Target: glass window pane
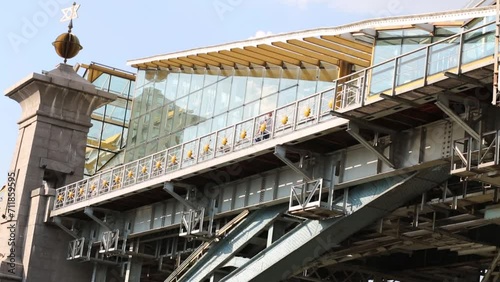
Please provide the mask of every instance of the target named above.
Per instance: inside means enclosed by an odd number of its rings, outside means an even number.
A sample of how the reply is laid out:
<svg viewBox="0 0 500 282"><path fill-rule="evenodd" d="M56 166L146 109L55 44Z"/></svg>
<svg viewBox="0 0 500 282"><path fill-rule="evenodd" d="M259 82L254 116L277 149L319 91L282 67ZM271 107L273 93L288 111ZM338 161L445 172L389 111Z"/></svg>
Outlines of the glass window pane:
<svg viewBox="0 0 500 282"><path fill-rule="evenodd" d="M111 77L109 74L102 73L104 74L99 75L92 83L96 88L104 91L108 91Z"/></svg>
<svg viewBox="0 0 500 282"><path fill-rule="evenodd" d="M175 108L173 103L171 103L163 107L162 118L162 125L160 131L160 135L163 136L172 132L173 118L174 118Z"/></svg>
<svg viewBox="0 0 500 282"><path fill-rule="evenodd" d="M182 142L187 142L196 139L197 135L197 130L198 128L195 124L194 126L190 126L183 130L183 135Z"/></svg>
<svg viewBox="0 0 500 282"><path fill-rule="evenodd" d="M211 126L212 120L210 119L203 122L202 122L198 125L198 129L197 136L200 137L201 137L208 134L212 132Z"/></svg>
<svg viewBox="0 0 500 282"><path fill-rule="evenodd" d="M148 111L152 109L153 99L154 92L154 88L150 87L145 87L147 88L143 88L141 96L142 96L140 111L140 115L142 115Z"/></svg>
<svg viewBox="0 0 500 282"><path fill-rule="evenodd" d="M214 111L214 115L218 115L219 114L227 111L228 109L230 99L231 95L231 88L232 78L233 77L229 76L227 77L223 77L219 82L217 85L216 101ZM232 74L231 72L230 75Z"/></svg>
<svg viewBox="0 0 500 282"><path fill-rule="evenodd" d="M198 123L200 119L200 113L202 98L202 91L197 91L195 92L190 94L189 97L189 101L187 107L188 108L187 113L187 117L186 126L190 126L190 125Z"/></svg>
<svg viewBox="0 0 500 282"><path fill-rule="evenodd" d="M318 74L318 70L314 68L315 69L302 69L300 73L299 80L297 99L301 99L301 98L309 96L315 93L316 93L316 86L317 82L316 82Z"/></svg>
<svg viewBox="0 0 500 282"><path fill-rule="evenodd" d="M137 145L139 145L145 142L147 139L148 132L150 119L150 114L144 114L146 115L140 117L139 120L138 128L137 135L138 133L137 140Z"/></svg>
<svg viewBox="0 0 500 282"><path fill-rule="evenodd" d="M386 61L395 57L401 54L401 51L402 39L392 39L388 40L377 40L376 42L374 54L374 64L378 64L378 63Z"/></svg>
<svg viewBox="0 0 500 282"><path fill-rule="evenodd" d="M278 93L277 95L277 93L270 96L266 97L261 100L260 110L259 113L261 114L270 112L274 110L277 106Z"/></svg>
<svg viewBox="0 0 500 282"><path fill-rule="evenodd" d="M137 88L142 88L145 82L145 70L138 70L136 77L135 84Z"/></svg>
<svg viewBox="0 0 500 282"><path fill-rule="evenodd" d="M216 93L216 85L212 85L206 87L203 92L203 96L201 102L200 117L206 119L213 117Z"/></svg>
<svg viewBox="0 0 500 282"><path fill-rule="evenodd" d="M149 142L146 146L145 145L146 149L145 155L149 155L154 153L157 152L158 142L158 140L156 140Z"/></svg>
<svg viewBox="0 0 500 282"><path fill-rule="evenodd" d="M89 131L88 136L88 138L90 138L94 140L100 140L100 138L102 126L103 123L101 121L93 120L93 119L91 120L92 126ZM96 145L97 147L97 144Z"/></svg>
<svg viewBox="0 0 500 282"><path fill-rule="evenodd" d="M122 127L106 123L104 123L101 141L101 148L112 151L118 151L121 147Z"/></svg>
<svg viewBox="0 0 500 282"><path fill-rule="evenodd" d="M188 97L184 97L184 98L179 99L175 102L174 119L173 125L172 132L175 132L181 129L185 126L186 114L187 109Z"/></svg>
<svg viewBox="0 0 500 282"><path fill-rule="evenodd" d="M140 146L136 148L134 159L138 159L146 156L146 146Z"/></svg>
<svg viewBox="0 0 500 282"><path fill-rule="evenodd" d="M243 109L243 107L239 107L239 108L233 110L228 113L227 126L233 125L241 121L242 121Z"/></svg>
<svg viewBox="0 0 500 282"><path fill-rule="evenodd" d="M140 110L142 106L141 107L142 101L142 95L138 95L133 99L132 104L132 118L135 118L139 116L140 114Z"/></svg>
<svg viewBox="0 0 500 282"><path fill-rule="evenodd" d="M262 97L273 94L277 93L280 85L281 72L281 68L270 68L266 70L265 71L265 76L263 84L262 95Z"/></svg>
<svg viewBox="0 0 500 282"><path fill-rule="evenodd" d="M130 80L124 78L113 76L112 75L109 90L112 93L116 94L120 96L127 97L129 93L130 85Z"/></svg>
<svg viewBox="0 0 500 282"><path fill-rule="evenodd" d="M286 90L280 91L280 93L278 95L278 103L277 107L280 107L293 102L296 100L298 85L297 85L286 88Z"/></svg>
<svg viewBox="0 0 500 282"><path fill-rule="evenodd" d="M130 148L134 147L136 143L137 135L138 119L135 119L130 122L130 133L128 136L127 146Z"/></svg>
<svg viewBox="0 0 500 282"><path fill-rule="evenodd" d="M217 68L212 68L208 70L207 70L204 82L204 87L217 83L219 79L220 79L218 75L220 70Z"/></svg>
<svg viewBox="0 0 500 282"><path fill-rule="evenodd" d="M226 115L225 113L218 116L214 117L212 124L212 131L216 131L225 127L226 127L226 123L227 113Z"/></svg>
<svg viewBox="0 0 500 282"><path fill-rule="evenodd" d="M246 87L248 76L247 69L236 69L234 75L235 75L232 80L231 94L230 101L230 107L228 108L232 109L240 106L243 105L246 91Z"/></svg>
<svg viewBox="0 0 500 282"><path fill-rule="evenodd" d="M173 137L169 135L169 136L164 137L159 139L158 143L157 150L160 151L167 149L173 146L174 146L173 143L174 137Z"/></svg>
<svg viewBox="0 0 500 282"><path fill-rule="evenodd" d="M148 135L148 139L151 140L151 139L159 137L161 124L162 122L162 116L163 108L159 108L155 110L154 110L151 115L152 123L151 121L150 129Z"/></svg>
<svg viewBox="0 0 500 282"><path fill-rule="evenodd" d="M189 92L192 93L202 88L203 88L204 84L205 75L203 73L201 74L197 73L199 74L193 74L191 81L191 84Z"/></svg>
<svg viewBox="0 0 500 282"><path fill-rule="evenodd" d="M378 37L381 38L385 38L402 37L403 35L403 30L387 30L385 31L379 31L378 33Z"/></svg>
<svg viewBox="0 0 500 282"><path fill-rule="evenodd" d="M179 98L184 96L188 94L189 92L191 80L192 75L190 74L181 73L180 75L179 73L179 80L177 89L177 93L176 97Z"/></svg>
<svg viewBox="0 0 500 282"><path fill-rule="evenodd" d="M146 70L145 73L145 79L143 87L151 87L153 83L154 83L157 76L157 71L155 70Z"/></svg>
<svg viewBox="0 0 500 282"><path fill-rule="evenodd" d="M249 73L250 77L248 77L246 89L245 102L245 104L249 103L258 99L261 97L263 82L263 74L265 69L258 67L260 68L255 68L250 70Z"/></svg>
<svg viewBox="0 0 500 282"><path fill-rule="evenodd" d="M177 94L177 90L179 83L179 73L170 73L167 77L166 87L165 92L166 102L170 102L174 100L175 100Z"/></svg>
<svg viewBox="0 0 500 282"><path fill-rule="evenodd" d="M253 117L258 115L259 109L260 100L257 100L257 101L250 103L244 106L244 111L243 120L245 120Z"/></svg>

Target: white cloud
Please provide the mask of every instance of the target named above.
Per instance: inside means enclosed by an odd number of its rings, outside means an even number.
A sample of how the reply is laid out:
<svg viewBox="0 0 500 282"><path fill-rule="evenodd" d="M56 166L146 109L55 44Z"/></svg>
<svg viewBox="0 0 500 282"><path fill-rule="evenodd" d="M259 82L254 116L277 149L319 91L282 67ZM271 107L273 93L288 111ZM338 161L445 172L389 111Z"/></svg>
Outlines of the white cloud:
<svg viewBox="0 0 500 282"><path fill-rule="evenodd" d="M366 15L370 17L383 17L430 12L457 9L464 7L470 0L422 0L418 1L398 0L376 0L354 1L322 0L280 0L282 3L302 9L306 9L313 4L320 4L325 5L332 9L338 13L343 12L345 13Z"/></svg>
<svg viewBox="0 0 500 282"><path fill-rule="evenodd" d="M256 34L252 36L248 39L253 39L262 37L266 37L274 34L270 31L265 31L259 30L255 33Z"/></svg>

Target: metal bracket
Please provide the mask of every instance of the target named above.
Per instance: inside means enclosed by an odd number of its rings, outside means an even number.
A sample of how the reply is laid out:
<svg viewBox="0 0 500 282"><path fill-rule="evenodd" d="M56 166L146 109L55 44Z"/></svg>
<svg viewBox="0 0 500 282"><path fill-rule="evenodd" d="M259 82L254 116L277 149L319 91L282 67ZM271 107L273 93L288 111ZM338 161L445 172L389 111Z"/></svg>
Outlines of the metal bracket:
<svg viewBox="0 0 500 282"><path fill-rule="evenodd" d="M68 219L66 220L72 221L72 225L71 229L67 228L63 223L63 218L57 216L53 218L53 223L59 227L68 234L74 238L77 239L79 238L78 234L75 232L74 228L76 220L74 219Z"/></svg>
<svg viewBox="0 0 500 282"><path fill-rule="evenodd" d="M119 251L118 245L119 239L119 231L117 228L116 230L112 230L103 232L102 237L102 239L100 243L100 248L99 253L107 253L112 252Z"/></svg>
<svg viewBox="0 0 500 282"><path fill-rule="evenodd" d="M277 157L287 165L293 170L299 174L302 175L304 179L308 182L313 181L313 177L312 173L304 169L304 162L306 157L311 157L312 153L308 151L287 147L280 145L276 145L274 155ZM299 154L300 158L300 161L298 165L294 163L286 157L286 151Z"/></svg>
<svg viewBox="0 0 500 282"><path fill-rule="evenodd" d="M367 149L373 153L382 161L388 165L392 168L395 168L395 166L387 157L383 155L383 153L379 151L378 147L376 147L371 144L360 135L359 130L357 123L349 122L348 125L348 129L345 131L349 134L354 138Z"/></svg>
<svg viewBox="0 0 500 282"><path fill-rule="evenodd" d="M193 209L183 212L180 227L179 236L183 237L194 236L200 236L207 235L209 230L204 230L204 226L205 208L202 208L197 210Z"/></svg>
<svg viewBox="0 0 500 282"><path fill-rule="evenodd" d="M108 231L112 231L112 227L106 222L102 220L94 215L94 212L96 209L92 207L85 207L84 212L84 214L91 218L93 220L97 223L103 227ZM116 213L116 212L103 209L98 209L101 211L105 213Z"/></svg>
<svg viewBox="0 0 500 282"><path fill-rule="evenodd" d="M480 141L480 134L478 133L471 127L458 115L451 109L449 107L449 101L446 97L442 95L438 95L438 99L435 103L438 108L439 108L466 131L470 136L476 140Z"/></svg>
<svg viewBox="0 0 500 282"><path fill-rule="evenodd" d="M67 258L67 260L83 259L85 260L89 258L85 256L84 255L85 238L83 237L82 237L69 242Z"/></svg>

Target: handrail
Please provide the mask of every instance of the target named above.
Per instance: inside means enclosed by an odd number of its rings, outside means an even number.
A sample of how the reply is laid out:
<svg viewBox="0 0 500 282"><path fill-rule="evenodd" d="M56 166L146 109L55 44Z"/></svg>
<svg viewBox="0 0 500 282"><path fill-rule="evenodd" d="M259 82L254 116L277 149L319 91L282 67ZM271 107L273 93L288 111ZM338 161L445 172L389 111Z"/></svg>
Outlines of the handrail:
<svg viewBox="0 0 500 282"><path fill-rule="evenodd" d="M426 82L432 66L437 67L441 73L450 68L461 68L463 55L467 50L462 47L468 42L464 41L465 35L496 23L491 22L433 43L333 81L333 87L328 88L311 95L275 109L271 111L273 119L271 125L263 122L268 114L261 114L195 139L122 165L103 171L92 177L56 189L56 199L54 203L54 210L106 194L114 190L123 189L148 180L212 159L252 146L259 142L265 142L280 136L289 134L336 117L330 115L330 110L343 111L363 106L374 83L370 80L377 73L375 69L386 64L392 63L392 84L387 85L394 96L397 87L418 79L422 79ZM423 75L410 78L414 79L399 85L397 81L398 71L403 58L407 58L421 51L425 51ZM436 60L430 52L431 48L454 39L458 37L459 47L451 56L446 55L444 59L448 60L448 68L443 70L443 57ZM486 52L480 53L478 58L474 57L473 61L492 55ZM490 34L482 32L484 37Z"/></svg>

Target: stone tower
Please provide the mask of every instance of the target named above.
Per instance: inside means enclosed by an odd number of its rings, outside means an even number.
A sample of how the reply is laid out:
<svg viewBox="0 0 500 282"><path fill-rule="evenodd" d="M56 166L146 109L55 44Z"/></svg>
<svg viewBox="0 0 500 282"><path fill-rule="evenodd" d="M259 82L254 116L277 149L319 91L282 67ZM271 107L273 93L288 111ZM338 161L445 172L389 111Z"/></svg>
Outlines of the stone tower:
<svg viewBox="0 0 500 282"><path fill-rule="evenodd" d="M0 281L42 281L46 282L77 281L91 281L92 269L80 264L66 262L66 252L69 235L50 223L48 214L54 199L55 192L54 188L82 179L85 161L86 136L91 126L90 117L95 109L116 99L116 96L96 89L93 85L78 75L69 64L60 64L54 70L41 74L33 73L6 91L6 96L18 102L22 108L22 114L19 124L19 133L9 175L8 196L1 204L0 209L1 216L0 221Z"/></svg>

